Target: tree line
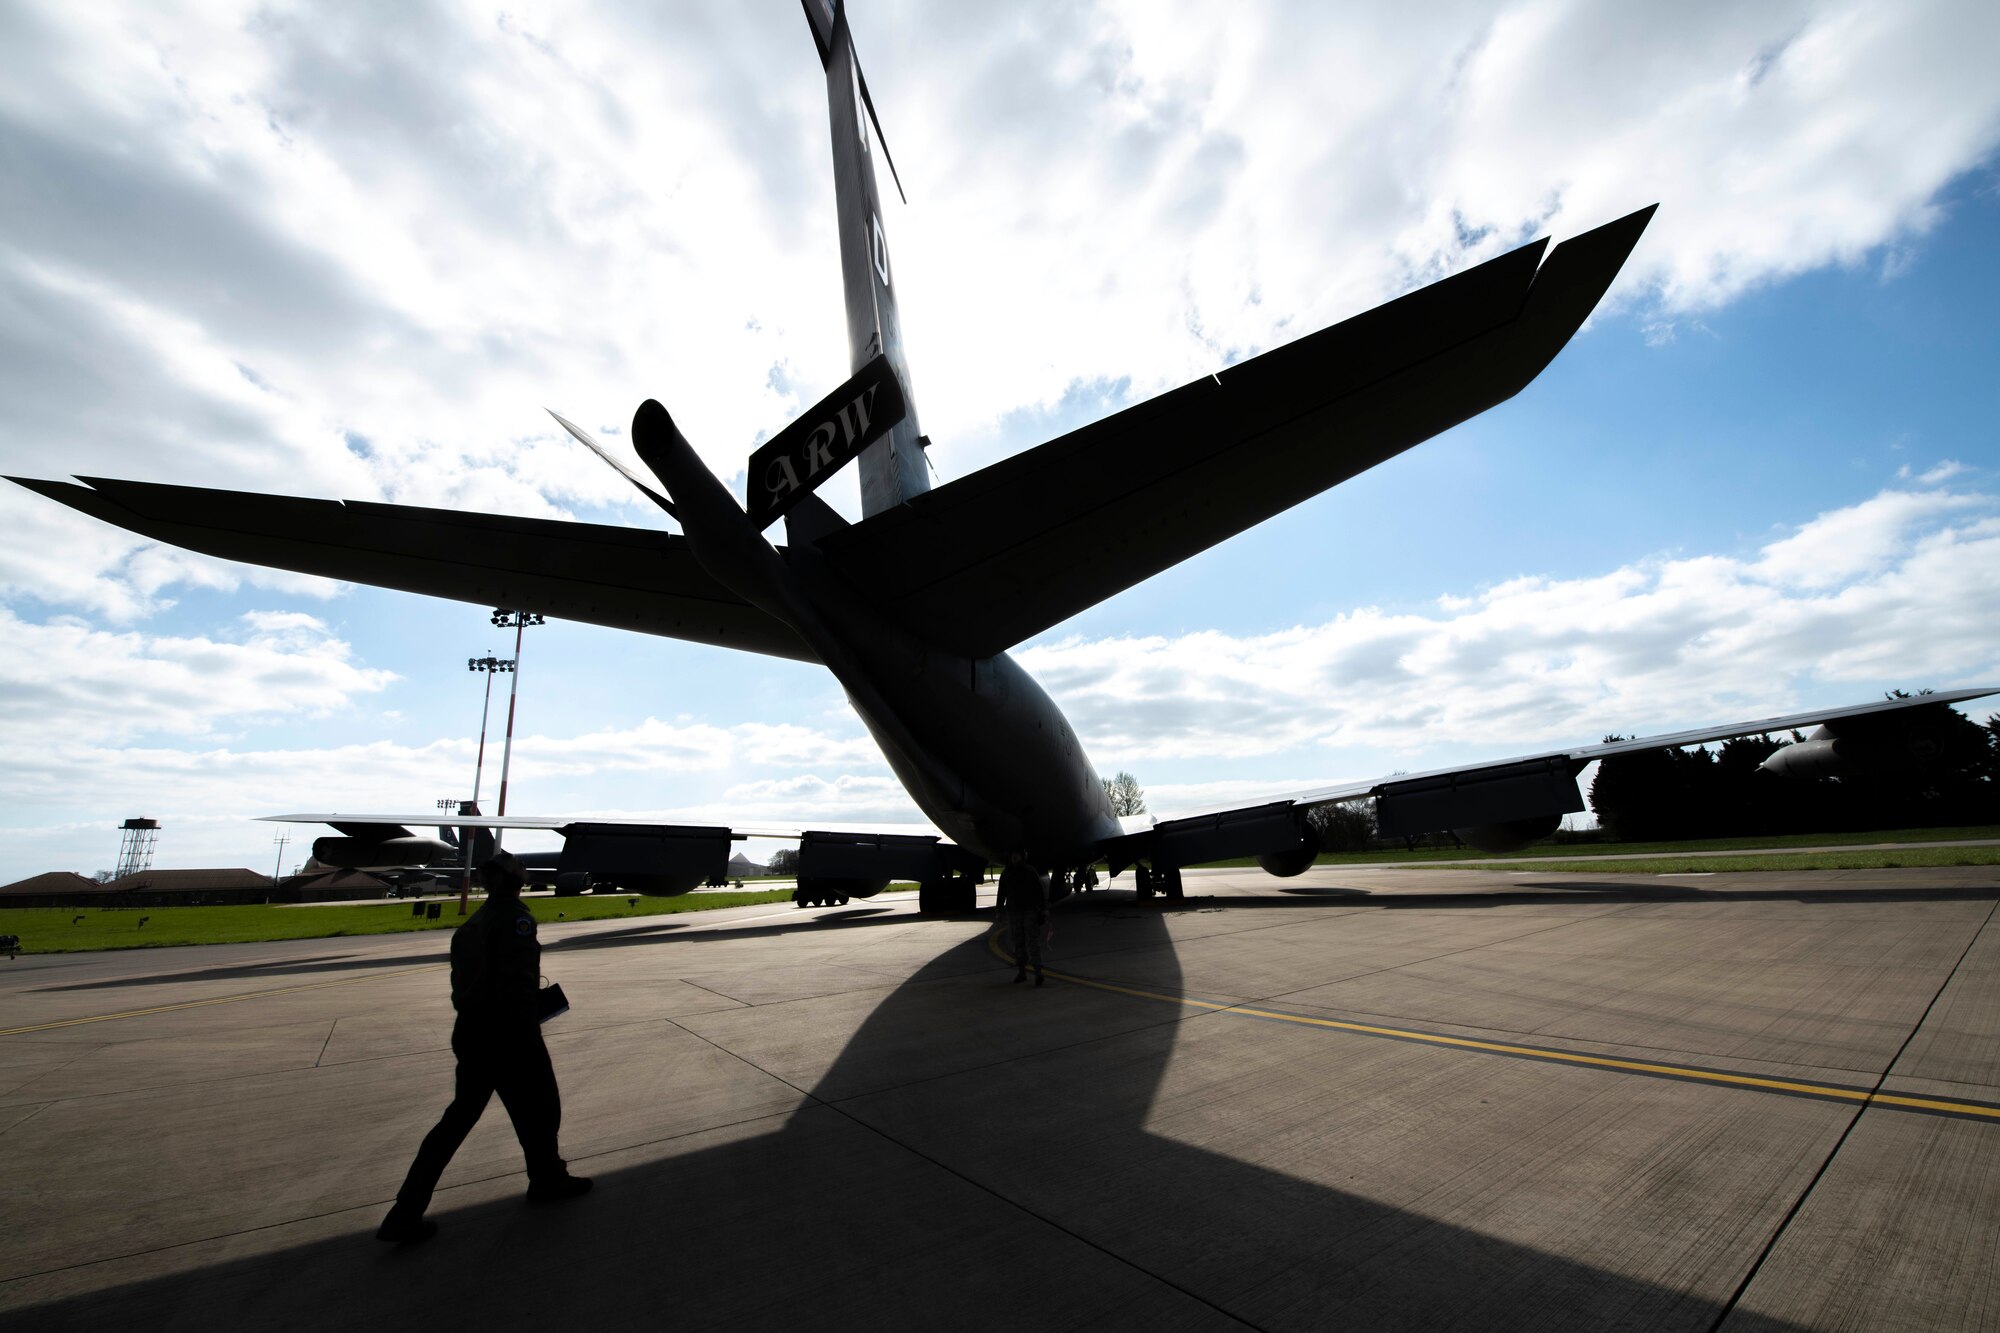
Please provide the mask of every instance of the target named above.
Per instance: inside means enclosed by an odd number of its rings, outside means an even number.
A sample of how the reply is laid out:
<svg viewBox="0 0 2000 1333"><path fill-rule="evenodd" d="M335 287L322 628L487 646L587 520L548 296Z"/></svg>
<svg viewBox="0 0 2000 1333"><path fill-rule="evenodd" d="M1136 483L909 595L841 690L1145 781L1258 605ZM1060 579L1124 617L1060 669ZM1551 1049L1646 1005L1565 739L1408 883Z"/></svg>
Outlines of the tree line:
<svg viewBox="0 0 2000 1333"><path fill-rule="evenodd" d="M1715 749L1658 750L1610 757L1600 762L1588 796L1600 824L1615 840L1632 842L1970 825L2000 821L2000 714L1982 725L1942 707L1933 719L1943 746L1939 757L1920 769L1804 781L1763 772L1759 767L1772 753L1806 738L1795 731L1789 737L1753 736L1728 740Z"/></svg>

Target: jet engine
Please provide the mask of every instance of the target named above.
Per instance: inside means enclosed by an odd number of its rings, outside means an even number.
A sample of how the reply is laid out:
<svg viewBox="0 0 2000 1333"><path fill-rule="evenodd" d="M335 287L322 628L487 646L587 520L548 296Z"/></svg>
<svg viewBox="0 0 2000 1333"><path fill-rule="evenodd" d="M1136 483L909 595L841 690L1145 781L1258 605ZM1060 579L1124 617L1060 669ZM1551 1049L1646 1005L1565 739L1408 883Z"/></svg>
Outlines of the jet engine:
<svg viewBox="0 0 2000 1333"><path fill-rule="evenodd" d="M1866 774L1895 774L1917 769L1938 759L1947 748L1942 729L1928 724L1920 717L1907 715L1879 721L1865 716L1820 726L1805 740L1775 751L1760 766L1764 771L1805 780Z"/></svg>
<svg viewBox="0 0 2000 1333"><path fill-rule="evenodd" d="M1516 851L1553 834L1561 824L1562 814L1548 814L1499 823L1478 825L1453 830L1454 835L1473 849L1492 854L1498 854Z"/></svg>
<svg viewBox="0 0 2000 1333"><path fill-rule="evenodd" d="M655 896L675 896L725 875L731 840L728 828L687 826L595 825L581 823L568 827L554 878L558 893L575 892L579 877L600 892L615 887L618 891Z"/></svg>
<svg viewBox="0 0 2000 1333"><path fill-rule="evenodd" d="M1321 839L1308 823L1303 830L1304 845L1259 854L1256 859L1261 869L1270 875L1283 878L1295 877L1312 867L1321 849Z"/></svg>
<svg viewBox="0 0 2000 1333"><path fill-rule="evenodd" d="M316 839L313 844L313 858L322 865L342 869L368 869L390 867L423 866L449 856L453 849L441 841L416 835L406 835L401 837L378 838L327 836Z"/></svg>

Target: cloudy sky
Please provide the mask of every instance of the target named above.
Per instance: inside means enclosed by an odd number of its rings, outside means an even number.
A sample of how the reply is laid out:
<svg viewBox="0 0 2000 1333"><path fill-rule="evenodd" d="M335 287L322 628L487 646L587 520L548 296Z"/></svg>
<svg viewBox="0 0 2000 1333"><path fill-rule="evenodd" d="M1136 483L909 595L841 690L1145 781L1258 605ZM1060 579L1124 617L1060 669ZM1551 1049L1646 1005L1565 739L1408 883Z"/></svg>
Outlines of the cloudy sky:
<svg viewBox="0 0 2000 1333"><path fill-rule="evenodd" d="M1656 200L1661 211L1594 322L1520 398L1024 644L1019 654L1067 710L1101 770L1135 772L1158 807L1874 697L1885 688L2000 683L2000 256L1999 10L1990 4L1122 3L931 5L864 0L851 22L910 202L888 204L915 394L945 480L1544 234L1560 239ZM660 396L720 476L846 375L824 88L808 27L793 0L613 5L35 4L0 5L0 466L13 475L97 475L655 526L659 515L549 422L546 405L621 443L634 405ZM0 878L111 866L123 817L161 818L160 865L274 865L276 829L249 816L294 809L417 809L470 792L481 699L467 656L512 650L480 609L223 564L148 545L8 487L0 521ZM510 809L724 819L916 817L831 680L820 669L569 624L528 631Z"/></svg>

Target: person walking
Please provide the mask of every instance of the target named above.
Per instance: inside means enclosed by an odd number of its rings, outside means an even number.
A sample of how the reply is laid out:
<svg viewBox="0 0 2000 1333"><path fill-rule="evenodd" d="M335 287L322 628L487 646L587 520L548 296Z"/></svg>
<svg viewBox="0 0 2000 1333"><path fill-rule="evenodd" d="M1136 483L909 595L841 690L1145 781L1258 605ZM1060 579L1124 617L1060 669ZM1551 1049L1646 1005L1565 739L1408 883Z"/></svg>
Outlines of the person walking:
<svg viewBox="0 0 2000 1333"><path fill-rule="evenodd" d="M451 994L456 1016L451 1045L457 1059L454 1099L422 1142L394 1204L378 1230L378 1240L402 1244L420 1242L437 1233L437 1224L423 1216L443 1171L497 1091L510 1118L527 1162L529 1203L551 1202L581 1195L591 1189L591 1179L571 1175L559 1154L560 1094L539 1025L538 998L540 968L535 919L520 902L526 871L519 858L502 850L480 866L487 901L454 932L451 947Z"/></svg>
<svg viewBox="0 0 2000 1333"><path fill-rule="evenodd" d="M997 905L1007 923L1017 968L1016 983L1025 981L1027 967L1033 963L1036 987L1044 984L1042 960L1042 932L1048 916L1048 880L1029 863L1024 849L1017 847L1009 852L1008 862L999 879Z"/></svg>

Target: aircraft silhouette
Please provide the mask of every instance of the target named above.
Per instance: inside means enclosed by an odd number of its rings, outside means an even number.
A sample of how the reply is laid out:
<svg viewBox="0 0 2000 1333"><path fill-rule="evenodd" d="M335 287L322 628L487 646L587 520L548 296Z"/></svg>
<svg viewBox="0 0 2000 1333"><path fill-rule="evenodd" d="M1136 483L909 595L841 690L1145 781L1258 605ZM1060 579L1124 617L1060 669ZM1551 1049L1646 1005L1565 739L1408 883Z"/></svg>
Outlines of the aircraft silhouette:
<svg viewBox="0 0 2000 1333"><path fill-rule="evenodd" d="M1063 874L1106 858L1113 873L1136 865L1139 893L1180 893L1180 866L1250 855L1275 875L1299 874L1319 850L1306 812L1324 802L1372 799L1386 835L1453 829L1480 849L1507 850L1554 831L1563 814L1585 808L1574 778L1588 762L1610 754L1818 724L1829 762L1899 764L1932 743L1920 711L1991 691L1974 690L1776 717L1332 788L1161 821L1120 819L1064 713L1007 651L1024 640L1515 395L1553 359L1599 301L1652 217L1651 205L1553 247L1535 242L934 489L915 407L872 160L880 132L841 4L803 0L826 76L852 378L754 455L742 503L706 467L659 402L639 406L630 438L663 489L625 475L681 526L682 534L358 502L331 502L97 478L16 482L130 531L224 558L819 663L834 674L900 782L942 835L823 825L703 827L512 817L484 825L561 831L560 885L672 894L719 876L735 837L800 837L800 902L844 901L900 878L920 882L927 910L969 909L975 876L1014 847ZM414 815L317 813L272 818L338 825L348 842L319 858L380 856L370 843L408 837ZM850 525L814 492L852 460L859 475L863 521ZM788 544L774 547L761 530L782 517ZM557 417L567 431L610 461L584 431Z"/></svg>

